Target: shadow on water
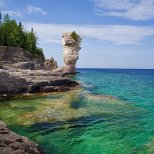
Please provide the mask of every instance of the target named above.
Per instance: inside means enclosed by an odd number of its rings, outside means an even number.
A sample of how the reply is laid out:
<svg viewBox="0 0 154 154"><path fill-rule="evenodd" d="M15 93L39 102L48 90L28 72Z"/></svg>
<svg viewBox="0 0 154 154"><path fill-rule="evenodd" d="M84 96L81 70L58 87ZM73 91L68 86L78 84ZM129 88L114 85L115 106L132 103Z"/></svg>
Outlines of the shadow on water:
<svg viewBox="0 0 154 154"><path fill-rule="evenodd" d="M104 119L98 116L91 116L89 117L82 117L78 119L74 119L67 121L63 122L49 123L37 123L33 125L32 124L29 128L34 131L38 130L41 131L42 134L45 134L50 132L57 131L61 129L71 128L84 127L94 124L104 121L102 120Z"/></svg>

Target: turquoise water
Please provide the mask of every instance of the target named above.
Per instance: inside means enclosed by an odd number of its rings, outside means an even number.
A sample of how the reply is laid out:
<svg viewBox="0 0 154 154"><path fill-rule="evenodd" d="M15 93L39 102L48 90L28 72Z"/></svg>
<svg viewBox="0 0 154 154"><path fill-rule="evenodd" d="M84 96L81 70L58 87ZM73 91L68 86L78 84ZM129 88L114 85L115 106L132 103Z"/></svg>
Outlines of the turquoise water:
<svg viewBox="0 0 154 154"><path fill-rule="evenodd" d="M154 70L129 70L99 69L79 69L80 73L72 78L80 82L82 86L80 89L64 93L58 93L36 96L23 97L0 101L0 119L7 123L12 130L20 134L28 137L39 144L49 154L154 154Z"/></svg>

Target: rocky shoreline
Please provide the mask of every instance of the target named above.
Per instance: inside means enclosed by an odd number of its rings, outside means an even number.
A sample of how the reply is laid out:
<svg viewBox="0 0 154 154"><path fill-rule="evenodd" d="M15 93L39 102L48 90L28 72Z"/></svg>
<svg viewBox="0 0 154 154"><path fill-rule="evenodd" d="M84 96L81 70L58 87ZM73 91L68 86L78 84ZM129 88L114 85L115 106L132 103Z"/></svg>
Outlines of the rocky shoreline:
<svg viewBox="0 0 154 154"><path fill-rule="evenodd" d="M62 37L63 51L63 57L65 65L64 67L58 68L57 62L55 61L53 57L51 59L45 60L43 53L38 55L34 55L30 52L26 50L21 48L2 46L0 48L0 97L8 96L12 95L28 93L33 93L56 92L60 92L67 91L79 85L76 81L70 80L72 79L61 77L68 74L75 74L76 72L76 63L79 58L79 51L81 48L80 46L82 38L74 32L71 33L64 33Z"/></svg>
<svg viewBox="0 0 154 154"><path fill-rule="evenodd" d="M1 121L0 122L0 154L44 154L43 150L38 146L39 145L29 140L28 138L18 135L15 133L11 131L7 128L6 124Z"/></svg>
<svg viewBox="0 0 154 154"><path fill-rule="evenodd" d="M77 82L65 77L54 76L51 72L42 70L33 70L35 71L27 70L17 70L13 72L13 71L8 70L0 69L0 95L1 97L14 95L28 93L36 93L55 92L62 92L70 90L73 88L77 87L79 85Z"/></svg>
<svg viewBox="0 0 154 154"><path fill-rule="evenodd" d="M54 92L63 92L71 90L79 86L78 82L74 81L69 78L62 77L68 74L72 74L76 73L75 67L77 61L79 57L79 53L81 40L80 36L74 32L72 33L65 33L63 36L63 46L64 54L63 56L66 67L58 68L57 62L53 58L46 60L43 54L38 55L34 55L28 51L24 49L20 48L3 46L0 46L0 98L5 98L28 93L31 94L43 93ZM22 154L20 153L29 154L42 154L43 152L38 146L38 145L32 142L28 139L24 137L18 135L9 130L4 123L0 120L0 154Z"/></svg>

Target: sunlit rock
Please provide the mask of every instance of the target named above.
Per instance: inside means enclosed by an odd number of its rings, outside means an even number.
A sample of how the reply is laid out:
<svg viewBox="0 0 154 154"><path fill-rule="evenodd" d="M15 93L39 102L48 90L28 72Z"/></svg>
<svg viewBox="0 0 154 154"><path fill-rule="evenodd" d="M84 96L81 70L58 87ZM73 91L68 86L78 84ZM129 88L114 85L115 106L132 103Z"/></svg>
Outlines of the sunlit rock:
<svg viewBox="0 0 154 154"><path fill-rule="evenodd" d="M51 59L46 59L44 63L44 67L46 71L47 70L51 71L58 68L57 61L56 62L52 56Z"/></svg>
<svg viewBox="0 0 154 154"><path fill-rule="evenodd" d="M80 36L77 34L75 33L77 32L73 32L71 33L64 33L62 37L63 37L62 41L63 47L63 57L65 65L64 69L64 73L76 73L76 63L79 58L79 50L81 49L80 44L81 46L81 40L82 40Z"/></svg>

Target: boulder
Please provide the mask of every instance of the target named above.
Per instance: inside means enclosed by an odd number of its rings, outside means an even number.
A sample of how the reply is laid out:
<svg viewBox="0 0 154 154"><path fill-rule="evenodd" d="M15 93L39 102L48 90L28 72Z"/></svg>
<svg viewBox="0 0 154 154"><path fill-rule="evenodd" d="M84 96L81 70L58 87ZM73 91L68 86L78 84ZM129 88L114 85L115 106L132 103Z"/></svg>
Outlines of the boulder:
<svg viewBox="0 0 154 154"><path fill-rule="evenodd" d="M27 91L28 84L26 80L25 79L14 75L14 73L10 72L9 72L5 70L0 69L0 95L9 94L14 94L19 93L17 94L24 93Z"/></svg>
<svg viewBox="0 0 154 154"><path fill-rule="evenodd" d="M51 71L58 68L57 62L55 61L53 57L50 58L52 59L46 59L44 63L44 67L46 71L47 70Z"/></svg>
<svg viewBox="0 0 154 154"><path fill-rule="evenodd" d="M38 144L35 143L29 140L28 138L18 135L15 133L9 130L5 124L1 120L0 122L0 154L42 154L44 153L38 145Z"/></svg>

